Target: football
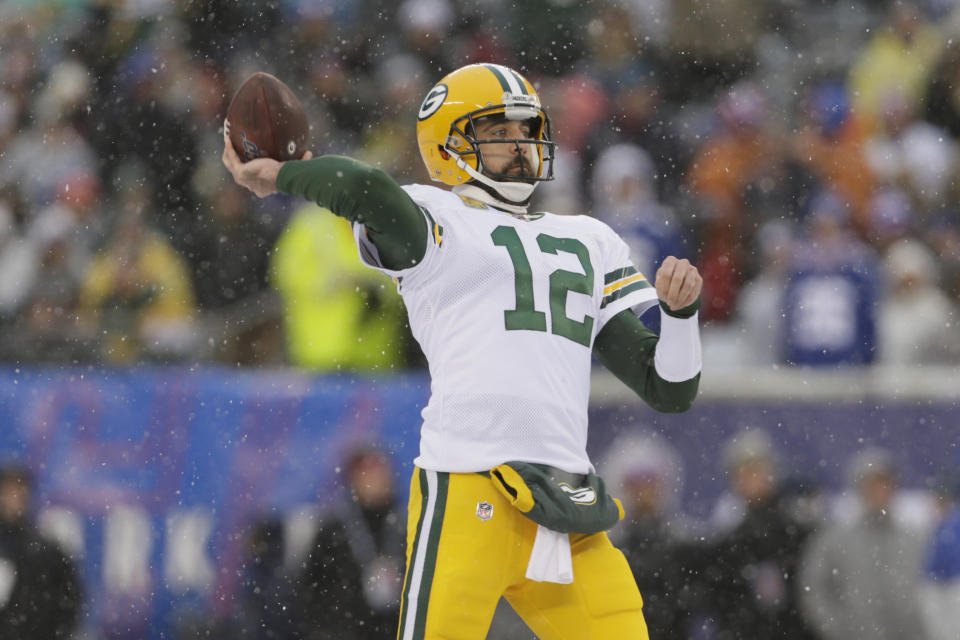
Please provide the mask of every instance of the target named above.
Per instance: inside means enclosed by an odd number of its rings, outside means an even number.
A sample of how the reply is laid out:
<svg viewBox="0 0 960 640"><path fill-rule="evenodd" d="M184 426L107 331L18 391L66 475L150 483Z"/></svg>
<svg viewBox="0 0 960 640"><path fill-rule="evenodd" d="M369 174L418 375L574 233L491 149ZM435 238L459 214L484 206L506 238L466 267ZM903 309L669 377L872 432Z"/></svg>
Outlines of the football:
<svg viewBox="0 0 960 640"><path fill-rule="evenodd" d="M258 71L245 81L233 97L227 110L226 127L233 147L244 162L263 157L268 157L280 161L299 159L307 149L309 138L309 125L305 111L293 91L284 83L273 75Z"/></svg>

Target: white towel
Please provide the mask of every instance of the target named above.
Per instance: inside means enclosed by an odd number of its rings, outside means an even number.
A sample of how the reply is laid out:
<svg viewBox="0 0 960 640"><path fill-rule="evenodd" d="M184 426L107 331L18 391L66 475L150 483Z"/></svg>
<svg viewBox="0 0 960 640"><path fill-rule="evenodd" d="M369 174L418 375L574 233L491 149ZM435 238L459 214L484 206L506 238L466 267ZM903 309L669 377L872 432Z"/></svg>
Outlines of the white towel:
<svg viewBox="0 0 960 640"><path fill-rule="evenodd" d="M540 582L552 582L562 584L569 584L573 582L572 558L569 538L568 534L560 533L538 525L536 536L526 572L526 577L532 580Z"/></svg>

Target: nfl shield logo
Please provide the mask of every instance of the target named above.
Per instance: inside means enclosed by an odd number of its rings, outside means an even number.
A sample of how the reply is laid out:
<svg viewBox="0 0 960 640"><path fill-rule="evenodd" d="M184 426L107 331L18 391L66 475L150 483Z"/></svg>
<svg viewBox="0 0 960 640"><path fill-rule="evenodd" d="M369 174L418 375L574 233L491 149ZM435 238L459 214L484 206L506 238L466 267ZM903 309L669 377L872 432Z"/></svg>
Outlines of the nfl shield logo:
<svg viewBox="0 0 960 640"><path fill-rule="evenodd" d="M493 514L493 505L484 501L478 502L476 514L479 519L483 520L490 520Z"/></svg>

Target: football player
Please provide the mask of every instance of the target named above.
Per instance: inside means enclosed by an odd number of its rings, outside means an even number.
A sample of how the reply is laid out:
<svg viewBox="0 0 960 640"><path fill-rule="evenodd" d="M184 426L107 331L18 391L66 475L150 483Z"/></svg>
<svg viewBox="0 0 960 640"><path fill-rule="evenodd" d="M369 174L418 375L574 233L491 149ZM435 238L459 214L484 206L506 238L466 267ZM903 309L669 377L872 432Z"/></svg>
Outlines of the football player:
<svg viewBox="0 0 960 640"><path fill-rule="evenodd" d="M686 411L697 393L701 365L698 314L702 278L690 262L669 257L660 265L653 283L630 263L628 247L609 227L594 218L529 211L528 204L537 183L553 179L554 150L548 117L532 84L514 70L496 64L474 64L448 74L428 92L418 113L417 134L421 154L432 179L450 187L399 185L382 171L345 157L325 156L281 163L265 158L242 163L225 136L223 161L237 182L261 197L279 191L312 200L351 221L360 255L365 264L394 278L408 310L411 329L429 361L431 397L422 414L421 440L410 492L405 577L398 638L484 639L500 596L504 596L540 638L647 638L640 593L622 553L612 546L604 530L622 516L622 508L605 493L586 451L591 359L593 355L657 411ZM645 327L636 314L659 302L662 318L659 337Z"/></svg>

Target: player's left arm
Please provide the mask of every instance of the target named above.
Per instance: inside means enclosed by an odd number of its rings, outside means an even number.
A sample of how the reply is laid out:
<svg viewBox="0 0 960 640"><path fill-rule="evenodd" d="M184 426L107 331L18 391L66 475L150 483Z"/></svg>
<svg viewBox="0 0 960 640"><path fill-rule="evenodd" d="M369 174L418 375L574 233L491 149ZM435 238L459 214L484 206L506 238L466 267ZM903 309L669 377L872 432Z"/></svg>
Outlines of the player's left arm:
<svg viewBox="0 0 960 640"><path fill-rule="evenodd" d="M659 337L647 328L630 308L618 313L605 324L594 342L594 354L601 363L658 411L667 412L681 412L690 409L698 391L701 367L701 353L698 322L702 279L696 268L687 261L668 257L657 271L655 285L661 308L661 332Z"/></svg>

